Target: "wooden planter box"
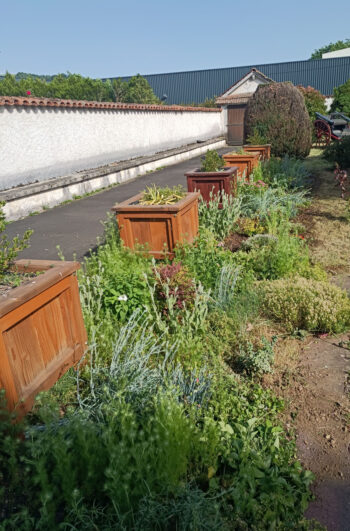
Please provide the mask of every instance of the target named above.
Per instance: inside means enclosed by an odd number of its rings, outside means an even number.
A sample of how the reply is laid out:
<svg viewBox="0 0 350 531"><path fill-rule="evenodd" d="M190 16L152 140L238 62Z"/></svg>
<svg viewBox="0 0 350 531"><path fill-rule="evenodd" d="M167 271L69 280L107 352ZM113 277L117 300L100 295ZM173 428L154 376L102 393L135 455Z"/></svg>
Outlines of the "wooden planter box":
<svg viewBox="0 0 350 531"><path fill-rule="evenodd" d="M237 177L238 167L230 167L221 171L213 172L203 172L198 168L190 172L185 173L187 180L187 187L189 192L193 192L198 191L207 203L210 201L210 196L211 192L215 195L220 194L223 192L229 195L234 195L237 187Z"/></svg>
<svg viewBox="0 0 350 531"><path fill-rule="evenodd" d="M32 407L35 397L40 391L49 389L65 372L81 358L86 347L87 338L81 310L76 272L80 265L74 262L38 260L17 260L14 265L15 270L25 272L43 272L28 283L13 289L5 295L0 297L0 388L5 389L8 406L11 410L18 406L19 417Z"/></svg>
<svg viewBox="0 0 350 531"><path fill-rule="evenodd" d="M267 144L263 145L244 145L243 147L244 151L249 152L259 152L260 154L260 160L266 160L270 159L271 153L271 144Z"/></svg>
<svg viewBox="0 0 350 531"><path fill-rule="evenodd" d="M245 180L249 180L249 177L254 168L258 166L259 162L259 152L252 152L248 155L242 155L231 153L229 153L222 156L225 162L225 166L236 166L238 169L238 180L243 180L245 175Z"/></svg>
<svg viewBox="0 0 350 531"><path fill-rule="evenodd" d="M119 226L121 238L126 246L133 249L138 245L144 245L147 251L156 258L164 258L165 256L174 257L174 249L176 244L184 241L192 242L198 232L198 204L199 192L194 193L189 193L182 199L175 204L171 205L142 205L138 203L143 193L138 194L127 200L114 206L112 210L116 212L117 221Z"/></svg>

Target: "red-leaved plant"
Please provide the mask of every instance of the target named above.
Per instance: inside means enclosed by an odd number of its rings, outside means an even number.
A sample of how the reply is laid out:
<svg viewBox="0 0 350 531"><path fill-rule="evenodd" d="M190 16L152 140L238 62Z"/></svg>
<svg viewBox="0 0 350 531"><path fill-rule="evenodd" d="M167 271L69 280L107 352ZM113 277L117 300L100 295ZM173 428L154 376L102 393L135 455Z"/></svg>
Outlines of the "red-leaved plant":
<svg viewBox="0 0 350 531"><path fill-rule="evenodd" d="M336 163L336 167L334 171L335 179L340 187L341 195L342 198L345 199L345 195L347 192L347 180L348 176L346 171L341 169L338 163Z"/></svg>
<svg viewBox="0 0 350 531"><path fill-rule="evenodd" d="M175 301L174 307L181 311L184 307L191 308L193 305L196 293L194 281L189 275L188 271L183 267L181 263L175 263L155 268L156 284L156 295L164 315L168 316L168 307L166 303L167 298L174 297Z"/></svg>

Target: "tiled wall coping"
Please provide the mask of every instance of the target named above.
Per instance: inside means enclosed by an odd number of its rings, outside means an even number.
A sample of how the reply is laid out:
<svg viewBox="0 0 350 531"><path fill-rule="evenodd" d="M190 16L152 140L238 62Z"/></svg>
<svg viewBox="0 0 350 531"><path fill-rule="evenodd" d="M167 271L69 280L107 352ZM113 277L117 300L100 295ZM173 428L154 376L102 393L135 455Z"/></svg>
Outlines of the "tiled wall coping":
<svg viewBox="0 0 350 531"><path fill-rule="evenodd" d="M88 109L126 110L136 110L169 112L221 112L220 108L195 107L172 105L173 106L161 105L135 104L112 102L103 102L80 100L61 99L51 98L25 97L19 96L0 96L0 106L14 106L37 107L73 108Z"/></svg>

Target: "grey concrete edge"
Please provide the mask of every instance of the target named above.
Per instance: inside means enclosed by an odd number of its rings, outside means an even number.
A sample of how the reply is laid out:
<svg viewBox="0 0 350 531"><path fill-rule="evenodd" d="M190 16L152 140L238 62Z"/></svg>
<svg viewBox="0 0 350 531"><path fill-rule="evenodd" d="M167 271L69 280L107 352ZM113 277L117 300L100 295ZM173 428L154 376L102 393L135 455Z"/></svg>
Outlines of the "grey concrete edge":
<svg viewBox="0 0 350 531"><path fill-rule="evenodd" d="M143 175L148 171L154 171L160 166L168 166L201 155L209 149L218 149L226 145L226 140L222 135L205 141L194 143L157 153L153 155L140 157L110 164L96 168L84 170L67 175L7 190L0 192L0 201L5 201L4 212L8 221L13 221L42 210L56 206L64 202L111 186L129 181Z"/></svg>

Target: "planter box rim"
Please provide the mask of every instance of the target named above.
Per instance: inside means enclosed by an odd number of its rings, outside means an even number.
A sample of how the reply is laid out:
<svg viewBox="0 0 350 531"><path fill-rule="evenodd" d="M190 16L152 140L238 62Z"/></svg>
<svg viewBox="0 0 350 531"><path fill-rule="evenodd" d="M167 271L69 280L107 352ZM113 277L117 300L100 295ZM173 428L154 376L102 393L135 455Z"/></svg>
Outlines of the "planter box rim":
<svg viewBox="0 0 350 531"><path fill-rule="evenodd" d="M273 145L271 144L268 143L264 144L245 144L244 143L243 148L248 147L249 149L249 147L253 148L260 147L268 147Z"/></svg>
<svg viewBox="0 0 350 531"><path fill-rule="evenodd" d="M187 192L185 197L181 199L176 203L167 205L144 205L138 204L139 199L143 196L143 192L142 192L120 203L116 203L111 210L117 213L122 212L179 212L183 208L195 200L199 198L200 194L199 192Z"/></svg>
<svg viewBox="0 0 350 531"><path fill-rule="evenodd" d="M258 151L252 151L248 154L241 154L229 153L225 154L222 156L224 160L227 158L239 159L240 158L255 158L255 157L260 155L260 152Z"/></svg>
<svg viewBox="0 0 350 531"><path fill-rule="evenodd" d="M224 167L218 171L216 172L207 172L201 171L201 169L200 168L196 168L185 173L185 176L196 177L200 176L201 177L216 177L229 176L237 170L238 170L238 167L234 166L230 166L232 167Z"/></svg>
<svg viewBox="0 0 350 531"><path fill-rule="evenodd" d="M54 260L19 259L15 261L11 269L21 272L36 272L40 271L44 273L35 277L28 283L11 289L7 294L0 296L0 317L2 317L20 306L35 296L43 292L54 284L70 275L80 268L79 262Z"/></svg>

